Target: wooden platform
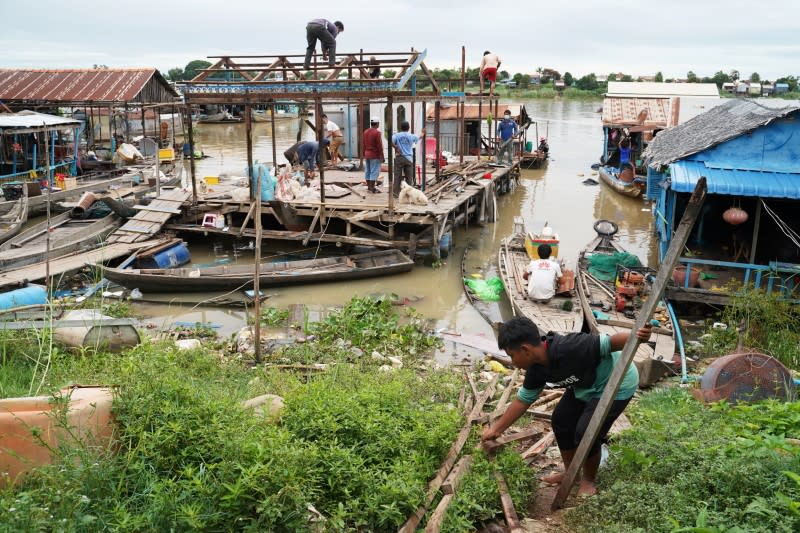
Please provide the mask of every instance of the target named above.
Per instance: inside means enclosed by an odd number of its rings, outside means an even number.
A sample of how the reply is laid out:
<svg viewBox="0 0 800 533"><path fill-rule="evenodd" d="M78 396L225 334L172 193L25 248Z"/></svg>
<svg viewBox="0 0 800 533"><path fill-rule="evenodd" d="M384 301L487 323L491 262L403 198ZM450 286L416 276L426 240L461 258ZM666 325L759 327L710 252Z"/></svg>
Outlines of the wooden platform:
<svg viewBox="0 0 800 533"><path fill-rule="evenodd" d="M160 244L165 241L159 240L131 243L118 243L109 245L87 252L73 254L50 261L49 272L51 277L57 276L80 269L87 264L95 264L128 255L137 250ZM32 281L46 278L47 272L47 266L43 262L21 268L0 273L0 288L17 286L26 281Z"/></svg>
<svg viewBox="0 0 800 533"><path fill-rule="evenodd" d="M134 206L139 212L108 237L107 244L141 242L149 239L159 232L170 217L181 213L180 207L191 197L191 192L183 189L172 189L164 192L147 206Z"/></svg>

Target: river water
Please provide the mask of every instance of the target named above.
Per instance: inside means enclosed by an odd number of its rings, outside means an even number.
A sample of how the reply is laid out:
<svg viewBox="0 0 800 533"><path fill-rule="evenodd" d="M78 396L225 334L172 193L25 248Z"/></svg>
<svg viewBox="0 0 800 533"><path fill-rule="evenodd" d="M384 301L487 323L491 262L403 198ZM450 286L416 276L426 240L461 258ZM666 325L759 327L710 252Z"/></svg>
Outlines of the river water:
<svg viewBox="0 0 800 533"><path fill-rule="evenodd" d="M561 241L559 254L572 269L579 250L595 236L592 226L601 217L618 223L620 243L652 266L657 260L652 234L652 217L645 201L621 196L601 184L592 186L581 184L586 178L599 178L589 167L601 154L602 134L598 101L554 100L524 101L529 114L537 121L539 134L549 136L551 159L543 169L523 170L519 186L509 194L498 198L499 221L484 227L459 228L454 234L455 250L439 268L419 265L409 274L343 283L318 284L300 287L266 289L270 296L265 305L279 307L302 303L318 310L328 306L340 305L355 295L391 293L417 300L413 307L422 315L435 321L436 327L481 334L491 334L491 326L469 303L463 292L460 268L465 247L471 247L467 257L468 275L494 276L500 240L511 232L514 217L521 213L528 229L538 230L547 222L558 234ZM246 150L243 125L200 125L197 143L209 158L197 162L196 176L227 174L243 176L246 163ZM204 305L138 303L136 312L157 323L173 321L210 322L219 325L218 331L225 336L245 325L245 312L240 309L227 309ZM231 240L217 242L192 242L193 263L236 262L253 262L253 252L235 252ZM254 123L254 159L271 160L271 125ZM276 122L276 138L279 154L297 140L297 120ZM511 316L510 306L502 301L484 307L491 320L499 320ZM295 243L265 243L263 256L296 251ZM171 299L202 301L214 295L179 295L145 295L167 301ZM528 135L532 140L536 131L532 125ZM305 252L314 252L317 246L310 246Z"/></svg>

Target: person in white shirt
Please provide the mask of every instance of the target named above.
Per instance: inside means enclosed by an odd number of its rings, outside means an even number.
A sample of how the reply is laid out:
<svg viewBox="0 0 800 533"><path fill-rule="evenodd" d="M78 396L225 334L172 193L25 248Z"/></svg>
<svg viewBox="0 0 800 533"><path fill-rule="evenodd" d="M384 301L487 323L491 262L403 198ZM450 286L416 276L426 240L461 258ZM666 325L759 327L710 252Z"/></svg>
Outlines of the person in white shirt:
<svg viewBox="0 0 800 533"><path fill-rule="evenodd" d="M529 265L528 270L524 275L524 279L528 280L528 285L527 289L528 297L532 300L545 302L550 300L555 294L556 283L562 275L561 269L559 263L553 260L549 259L552 250L549 244L540 244L537 249L540 259L531 261Z"/></svg>
<svg viewBox="0 0 800 533"><path fill-rule="evenodd" d="M339 148L343 141L343 135L340 127L327 117L328 116L323 114L321 119L326 130L326 135L330 140L329 150L331 157L331 162L335 165L340 157L339 152ZM341 158L343 162L345 158Z"/></svg>

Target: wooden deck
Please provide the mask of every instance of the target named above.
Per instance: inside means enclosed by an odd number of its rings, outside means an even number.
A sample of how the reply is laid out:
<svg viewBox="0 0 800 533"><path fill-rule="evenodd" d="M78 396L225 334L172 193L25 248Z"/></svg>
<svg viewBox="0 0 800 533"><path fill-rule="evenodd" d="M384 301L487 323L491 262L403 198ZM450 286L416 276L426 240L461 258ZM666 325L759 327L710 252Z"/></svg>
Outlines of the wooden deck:
<svg viewBox="0 0 800 533"><path fill-rule="evenodd" d="M118 243L109 245L87 252L73 254L50 261L49 273L52 277L78 270L87 264L95 264L128 255L137 250L160 244L165 241L158 240L145 242L127 243ZM21 285L26 281L32 281L46 278L47 272L47 267L45 263L41 262L21 268L0 273L0 288L17 286Z"/></svg>
<svg viewBox="0 0 800 533"><path fill-rule="evenodd" d="M192 196L189 191L178 188L164 191L161 195L146 206L138 205L133 207L140 211L107 238L107 244L141 242L149 239L161 230L163 226L173 215L181 214L180 206Z"/></svg>

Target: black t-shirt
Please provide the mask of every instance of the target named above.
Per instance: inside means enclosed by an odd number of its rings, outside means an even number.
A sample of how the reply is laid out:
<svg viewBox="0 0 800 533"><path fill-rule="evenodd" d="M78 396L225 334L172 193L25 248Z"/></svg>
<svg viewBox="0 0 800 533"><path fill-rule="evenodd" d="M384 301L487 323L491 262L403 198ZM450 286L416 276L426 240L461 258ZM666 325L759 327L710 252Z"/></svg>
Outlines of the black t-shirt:
<svg viewBox="0 0 800 533"><path fill-rule="evenodd" d="M587 388L592 386L596 378L597 367L600 361L600 339L597 335L585 333L572 333L564 335L549 332L541 341L547 343L547 350L548 366L533 365L527 369L523 384L524 388L530 390L538 390L544 387L546 383L559 387Z"/></svg>

